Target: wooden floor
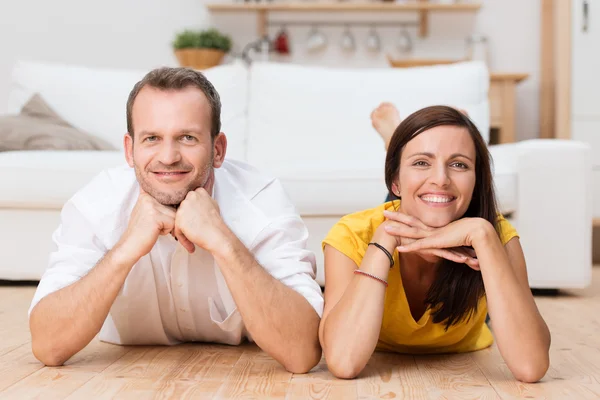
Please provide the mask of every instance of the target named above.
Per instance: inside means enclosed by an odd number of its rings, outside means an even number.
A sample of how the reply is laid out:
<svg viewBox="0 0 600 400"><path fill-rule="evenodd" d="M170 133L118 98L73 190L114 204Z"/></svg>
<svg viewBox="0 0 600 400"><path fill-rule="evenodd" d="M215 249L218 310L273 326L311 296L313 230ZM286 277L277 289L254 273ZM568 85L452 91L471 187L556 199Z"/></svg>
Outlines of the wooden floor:
<svg viewBox="0 0 600 400"><path fill-rule="evenodd" d="M379 398L386 399L496 399L523 398L600 399L600 268L595 267L593 287L580 291L570 291L554 297L536 297L537 302L552 332L551 366L545 378L539 384L523 384L514 380L495 347L480 352L458 355L417 357L384 353L376 353L359 379L348 381L334 379L322 361L310 374L293 376L253 345L235 347L193 344L170 347L122 347L105 344L96 340L61 368L44 368L31 354L27 317L27 309L35 288L0 286L0 399L65 399L129 398L137 400L149 398L204 398L355 399Z"/></svg>

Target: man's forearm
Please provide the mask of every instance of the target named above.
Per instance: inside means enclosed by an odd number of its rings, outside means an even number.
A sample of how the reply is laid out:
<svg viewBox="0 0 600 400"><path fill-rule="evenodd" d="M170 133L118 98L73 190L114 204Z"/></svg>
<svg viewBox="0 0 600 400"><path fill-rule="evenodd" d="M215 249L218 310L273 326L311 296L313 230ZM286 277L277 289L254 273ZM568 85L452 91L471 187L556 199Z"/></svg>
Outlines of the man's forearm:
<svg viewBox="0 0 600 400"><path fill-rule="evenodd" d="M30 328L32 336L32 347L34 355L46 365L61 365L67 360L82 349L94 338L101 328L115 299L129 272L137 260L126 257L124 252L117 246L106 254L89 273L78 281L66 287L43 298L32 310L30 320Z"/></svg>
<svg viewBox="0 0 600 400"><path fill-rule="evenodd" d="M271 276L255 259L248 249L236 238L232 238L229 246L214 254L244 322L254 341L265 351L277 360L289 371L299 373L307 372L320 361L321 353L318 337L319 316L306 299L300 294Z"/></svg>

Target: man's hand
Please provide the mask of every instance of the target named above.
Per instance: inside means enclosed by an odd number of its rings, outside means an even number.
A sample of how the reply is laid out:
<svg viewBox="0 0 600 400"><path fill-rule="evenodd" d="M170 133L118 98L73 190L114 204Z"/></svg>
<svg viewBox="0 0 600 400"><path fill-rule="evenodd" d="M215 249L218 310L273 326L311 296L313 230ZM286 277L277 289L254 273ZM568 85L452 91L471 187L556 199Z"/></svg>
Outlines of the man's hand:
<svg viewBox="0 0 600 400"><path fill-rule="evenodd" d="M135 205L126 231L123 235L119 243L121 248L126 251L127 256L136 262L142 257L150 252L158 239L159 235L166 235L172 233L175 226L176 211L173 208L159 204L153 197L141 190L136 205ZM194 251L194 245L182 234L175 233L175 236L178 240L190 253Z"/></svg>
<svg viewBox="0 0 600 400"><path fill-rule="evenodd" d="M199 188L195 190L188 192L187 196L181 203L176 214L174 231L177 237L182 235L187 238L196 245L212 253L226 241L230 232L223 220L217 203L208 193L204 188Z"/></svg>

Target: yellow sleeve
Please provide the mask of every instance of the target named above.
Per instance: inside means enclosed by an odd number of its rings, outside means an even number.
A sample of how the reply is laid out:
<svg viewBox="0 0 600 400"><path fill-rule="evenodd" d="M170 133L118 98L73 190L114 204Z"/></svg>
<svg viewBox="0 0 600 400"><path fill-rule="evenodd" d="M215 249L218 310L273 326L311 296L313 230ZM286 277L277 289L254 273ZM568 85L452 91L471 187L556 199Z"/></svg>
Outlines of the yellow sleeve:
<svg viewBox="0 0 600 400"><path fill-rule="evenodd" d="M519 236L516 230L509 221L505 219L500 213L497 221L499 234L502 244L505 245L513 238Z"/></svg>
<svg viewBox="0 0 600 400"><path fill-rule="evenodd" d="M322 243L322 247L324 251L325 245L329 245L348 257L356 263L359 268L366 252L367 243L356 233L342 220L333 226Z"/></svg>

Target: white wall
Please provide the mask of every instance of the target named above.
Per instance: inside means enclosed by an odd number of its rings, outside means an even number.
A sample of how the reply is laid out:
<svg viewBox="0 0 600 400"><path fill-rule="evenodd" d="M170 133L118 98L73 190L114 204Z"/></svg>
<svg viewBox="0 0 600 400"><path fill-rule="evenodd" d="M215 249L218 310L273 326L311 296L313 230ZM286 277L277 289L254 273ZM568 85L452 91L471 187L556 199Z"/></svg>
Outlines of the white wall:
<svg viewBox="0 0 600 400"><path fill-rule="evenodd" d="M226 14L210 16L202 4L207 0L106 0L99 2L76 0L1 0L0 5L0 112L4 111L7 95L10 69L15 60L21 58L99 66L143 68L150 68L160 65L177 65L170 46L175 32L187 27L205 27L212 24L232 34L237 52L249 41L256 39L256 19L253 14ZM538 133L539 47L540 0L483 0L484 5L478 14L431 14L429 38L416 39L416 28L408 28L415 40L415 49L411 56L461 58L465 53L464 37L473 32L481 33L489 37L491 69L495 71L529 73L530 77L518 87L517 131L520 139L535 137ZM370 54L363 48L368 27L352 29L359 49L353 54L343 54L338 45L342 31L341 27L322 29L328 36L330 45L324 53L315 55L306 52L305 43L310 27L288 27L293 53L287 60L298 63L363 67L387 65L385 54L400 57L394 46L400 29L387 28L377 29L385 48L380 54ZM347 14L342 16L308 14L301 15L273 15L273 19L332 20L342 21L346 19L369 21L381 18L387 21L416 21L416 14L370 15ZM276 34L279 27L271 27L270 34Z"/></svg>
<svg viewBox="0 0 600 400"><path fill-rule="evenodd" d="M201 0L105 0L99 1L77 0L0 0L0 112L5 111L9 87L11 66L18 59L39 60L66 63L75 63L88 66L136 68L150 68L162 65L177 65L170 47L175 32L189 26L205 26L209 17Z"/></svg>

